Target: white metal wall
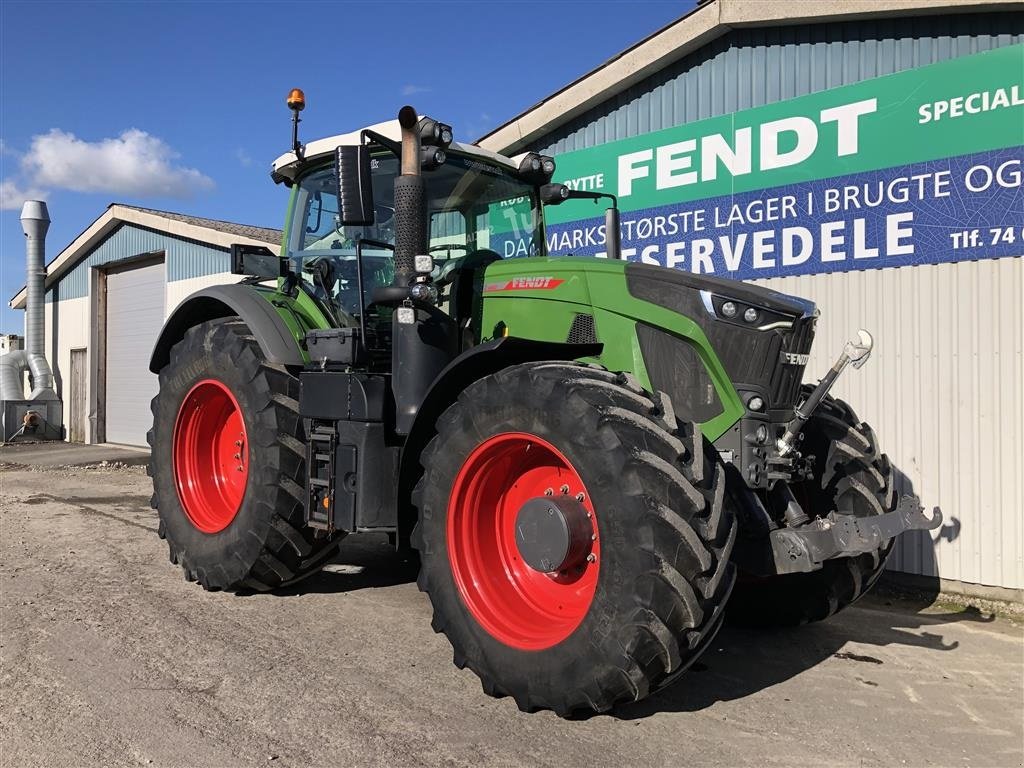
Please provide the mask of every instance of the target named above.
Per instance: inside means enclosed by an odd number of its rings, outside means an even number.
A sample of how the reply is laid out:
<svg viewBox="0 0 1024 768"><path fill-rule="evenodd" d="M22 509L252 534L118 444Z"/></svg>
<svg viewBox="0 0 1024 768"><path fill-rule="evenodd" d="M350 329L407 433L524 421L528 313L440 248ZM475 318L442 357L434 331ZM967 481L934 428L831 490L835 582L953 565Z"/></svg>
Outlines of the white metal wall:
<svg viewBox="0 0 1024 768"><path fill-rule="evenodd" d="M821 314L806 379L814 381L830 366L843 344L861 326L875 335L875 353L864 368L845 372L832 393L848 400L861 419L872 424L881 444L902 477L902 488L919 494L926 509L939 506L946 519L939 532L904 534L890 562L890 569L992 586L1024 589L1024 306L1024 257L762 280L754 282L817 301Z"/></svg>

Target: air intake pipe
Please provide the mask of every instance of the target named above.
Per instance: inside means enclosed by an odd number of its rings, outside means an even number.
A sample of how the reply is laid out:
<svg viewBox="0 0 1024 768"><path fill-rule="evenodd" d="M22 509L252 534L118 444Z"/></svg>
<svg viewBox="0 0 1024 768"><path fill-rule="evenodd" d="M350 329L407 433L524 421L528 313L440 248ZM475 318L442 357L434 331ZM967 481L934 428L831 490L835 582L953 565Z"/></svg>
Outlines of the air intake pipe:
<svg viewBox="0 0 1024 768"><path fill-rule="evenodd" d="M33 388L29 399L35 401L57 399L54 389L54 377L43 352L45 342L44 323L45 239L50 222L46 203L41 201L25 201L20 218L26 239L26 340L25 349L9 353L0 358L0 401L24 399L22 384L23 371L29 370Z"/></svg>

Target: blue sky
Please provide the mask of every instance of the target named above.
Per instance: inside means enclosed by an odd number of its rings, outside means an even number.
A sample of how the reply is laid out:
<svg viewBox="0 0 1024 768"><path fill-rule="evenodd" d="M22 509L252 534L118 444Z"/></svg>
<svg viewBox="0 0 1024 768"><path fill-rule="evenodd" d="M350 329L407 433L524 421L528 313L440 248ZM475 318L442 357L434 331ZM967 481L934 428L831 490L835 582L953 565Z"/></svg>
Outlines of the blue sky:
<svg viewBox="0 0 1024 768"><path fill-rule="evenodd" d="M281 227L286 191L269 181L269 162L288 148L290 126L284 99L291 87L303 87L308 100L300 131L306 140L344 132L394 116L405 102L454 126L457 140L473 140L689 10L694 1L479 2L27 2L0 0L0 330L22 333L23 313L9 309L7 302L24 283L24 240L18 217L25 196L47 199L52 220L46 255L51 259L114 201L266 226Z"/></svg>

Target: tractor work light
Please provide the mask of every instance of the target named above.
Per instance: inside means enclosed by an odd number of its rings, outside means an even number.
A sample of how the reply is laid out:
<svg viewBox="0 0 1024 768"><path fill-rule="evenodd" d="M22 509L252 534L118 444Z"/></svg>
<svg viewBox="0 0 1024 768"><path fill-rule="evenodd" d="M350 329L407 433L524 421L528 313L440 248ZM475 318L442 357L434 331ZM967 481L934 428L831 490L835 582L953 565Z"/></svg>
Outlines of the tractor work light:
<svg viewBox="0 0 1024 768"><path fill-rule="evenodd" d="M427 147L425 146L421 148L421 168L424 170L435 170L446 162L447 156L445 150L437 147Z"/></svg>
<svg viewBox="0 0 1024 768"><path fill-rule="evenodd" d="M749 399L747 403L748 407L751 411L761 411L764 407L764 400L759 396L755 395Z"/></svg>
<svg viewBox="0 0 1024 768"><path fill-rule="evenodd" d="M534 183L547 183L550 179L555 169L555 163L552 158L538 154L539 153L529 152L521 160L519 164L518 171L519 176L526 181Z"/></svg>
<svg viewBox="0 0 1024 768"><path fill-rule="evenodd" d="M737 313L737 308L734 302L728 301L722 304L721 309L723 316L730 318L735 317Z"/></svg>
<svg viewBox="0 0 1024 768"><path fill-rule="evenodd" d="M522 160L519 167L519 172L522 174L535 174L542 171L542 161L540 155L533 153L529 153Z"/></svg>
<svg viewBox="0 0 1024 768"><path fill-rule="evenodd" d="M449 146L453 140L453 134L452 127L446 124L441 123L429 117L420 118L419 124L420 138L422 144L428 146L435 146L445 148Z"/></svg>
<svg viewBox="0 0 1024 768"><path fill-rule="evenodd" d="M414 268L417 273L422 274L430 274L434 268L434 261L432 256L428 254L419 254L414 257Z"/></svg>
<svg viewBox="0 0 1024 768"><path fill-rule="evenodd" d="M759 314L757 310L752 307L748 307L745 311L743 316L744 320L748 323L753 323L757 321Z"/></svg>

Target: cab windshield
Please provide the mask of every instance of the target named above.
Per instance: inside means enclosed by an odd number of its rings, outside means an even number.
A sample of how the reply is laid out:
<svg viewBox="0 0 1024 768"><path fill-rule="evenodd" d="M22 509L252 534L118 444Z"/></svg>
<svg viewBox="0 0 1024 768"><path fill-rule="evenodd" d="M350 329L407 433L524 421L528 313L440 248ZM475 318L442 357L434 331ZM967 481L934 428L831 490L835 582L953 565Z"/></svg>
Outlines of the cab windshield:
<svg viewBox="0 0 1024 768"><path fill-rule="evenodd" d="M371 164L375 223L367 226L339 226L337 183L333 164L312 171L299 181L289 241L289 255L301 264L301 276L311 293L334 314L338 325L348 325L359 312L358 280L356 263L357 245L361 240L364 301L369 306L374 288L390 284L394 276L393 251L379 244L395 245L393 182L399 171L399 159L388 151L373 154ZM502 168L449 151L446 163L435 169L423 171L428 193L429 250L436 263L434 277L443 284L445 276L467 256L481 250L492 251L502 258L538 254L543 244L535 189Z"/></svg>

